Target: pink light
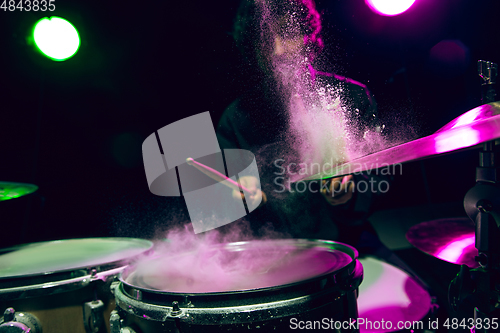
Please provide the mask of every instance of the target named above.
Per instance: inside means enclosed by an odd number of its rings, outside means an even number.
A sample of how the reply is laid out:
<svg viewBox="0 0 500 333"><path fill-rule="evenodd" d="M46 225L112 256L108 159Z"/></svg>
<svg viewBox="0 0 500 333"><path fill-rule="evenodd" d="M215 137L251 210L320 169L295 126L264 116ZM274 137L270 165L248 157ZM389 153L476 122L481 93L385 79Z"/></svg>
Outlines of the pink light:
<svg viewBox="0 0 500 333"><path fill-rule="evenodd" d="M410 8L416 0L365 0L366 4L370 7L371 10L380 15L387 16L392 16L400 14L404 12Z"/></svg>
<svg viewBox="0 0 500 333"><path fill-rule="evenodd" d="M480 133L476 130L469 127L459 127L454 130L443 132L435 137L435 152L440 153L451 151L458 149L472 146L480 142Z"/></svg>
<svg viewBox="0 0 500 333"><path fill-rule="evenodd" d="M450 128L455 128L461 126L469 124L476 120L477 117L482 113L483 109L482 107L478 107L476 108L471 110L467 112L461 116L456 119L456 123Z"/></svg>
<svg viewBox="0 0 500 333"><path fill-rule="evenodd" d="M431 302L430 296L425 289L404 272L400 269L372 257L367 257L359 259L363 266L364 272L364 278L362 283L359 287L358 306L358 318L365 318L365 324L360 324L359 329L361 333L372 333L389 332L398 331L397 326L398 322L415 321L422 319L429 310ZM367 325L368 322L377 323L389 323L378 328L374 325Z"/></svg>
<svg viewBox="0 0 500 333"><path fill-rule="evenodd" d="M465 71L469 64L470 54L469 48L460 40L442 40L431 48L429 55L429 64L435 74L442 76L451 77L455 76Z"/></svg>
<svg viewBox="0 0 500 333"><path fill-rule="evenodd" d="M447 124L443 127L439 129L436 133L448 131L448 130L462 126L470 125L475 122L483 120L497 115L500 113L489 104L485 104L468 111L460 116L454 119Z"/></svg>
<svg viewBox="0 0 500 333"><path fill-rule="evenodd" d="M475 235L474 235L463 236L463 237L448 244L441 249L436 255L439 258L449 262L456 263L464 253L466 253L467 247L474 246L475 242Z"/></svg>

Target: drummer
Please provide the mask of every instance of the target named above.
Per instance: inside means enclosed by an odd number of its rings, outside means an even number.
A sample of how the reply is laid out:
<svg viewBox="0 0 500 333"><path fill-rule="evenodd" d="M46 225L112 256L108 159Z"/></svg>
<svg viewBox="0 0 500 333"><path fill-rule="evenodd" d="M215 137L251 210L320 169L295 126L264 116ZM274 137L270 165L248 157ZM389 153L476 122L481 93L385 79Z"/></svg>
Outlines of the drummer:
<svg viewBox="0 0 500 333"><path fill-rule="evenodd" d="M345 112L353 115L348 123L352 127L350 133L360 140L364 139L368 133L377 133L380 129L377 121L375 100L365 85L348 78L318 71L313 66L323 48L320 15L316 9L313 0L272 0L268 1L242 0L235 21L233 37L245 60L246 70L241 73L246 79L245 93L227 108L221 118L217 128L218 141L222 149L238 148L252 151L256 157L264 199L260 207L248 216L253 230L257 235L264 236L270 228L286 237L308 238L336 240L356 247L361 252L374 253L384 247L367 219L381 194L379 183L388 180L389 176L359 174L302 184L306 191L301 191L293 185L285 184L286 171L297 174L293 167L300 164L303 155L298 147L313 145L313 150L333 150L335 146L327 147L317 147L300 136L300 120L298 130L294 129L294 120L305 110L293 106L295 100L300 105L307 104L311 95L324 93L326 88L334 88L340 100L345 101ZM241 181L246 188L256 189L257 179L244 176ZM360 182L371 183L367 191L355 191ZM247 196L245 200L258 200L259 195ZM241 193L234 190L233 196L241 201ZM324 132L336 130L332 128Z"/></svg>

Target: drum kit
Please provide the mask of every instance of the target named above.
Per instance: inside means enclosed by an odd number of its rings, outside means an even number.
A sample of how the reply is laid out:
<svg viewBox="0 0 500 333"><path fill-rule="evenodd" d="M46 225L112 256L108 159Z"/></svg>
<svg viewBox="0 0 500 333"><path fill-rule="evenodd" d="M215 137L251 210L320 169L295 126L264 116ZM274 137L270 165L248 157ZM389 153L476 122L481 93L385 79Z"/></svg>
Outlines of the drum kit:
<svg viewBox="0 0 500 333"><path fill-rule="evenodd" d="M150 241L132 238L86 238L43 242L17 246L0 251L0 310L4 311L0 324L0 332L107 332L111 333L225 331L260 330L264 332L295 329L326 330L338 332L387 332L408 329L397 324L420 321L429 313L433 302L428 287L415 275L373 257L359 258L356 248L334 241L296 239L243 241L213 245L202 252L188 251L166 254ZM464 206L470 218L440 219L415 225L406 233L409 242L424 253L461 266L460 272L450 284L449 301L453 309L472 309L475 319L494 318L500 306L500 263L499 220L500 192L495 185L494 140L500 139L500 103L487 103L460 116L432 135L362 157L308 178L321 179L369 170L372 165L388 165L412 161L483 144L476 176L477 184L465 195ZM0 202L36 191L36 185L2 182L0 186ZM189 268L178 263L194 261L217 262L227 269L223 274L209 267L203 274L193 274ZM483 62L480 67L490 97L497 65ZM476 333L489 331L480 326L473 328ZM360 325L362 320L372 325Z"/></svg>

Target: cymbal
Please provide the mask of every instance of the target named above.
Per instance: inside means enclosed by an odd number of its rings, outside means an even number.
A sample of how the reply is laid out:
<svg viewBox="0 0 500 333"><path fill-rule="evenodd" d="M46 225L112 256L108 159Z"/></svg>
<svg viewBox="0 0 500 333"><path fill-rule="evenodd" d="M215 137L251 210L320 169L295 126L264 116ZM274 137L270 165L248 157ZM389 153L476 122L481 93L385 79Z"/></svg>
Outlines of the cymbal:
<svg viewBox="0 0 500 333"><path fill-rule="evenodd" d="M333 167L316 174L302 177L300 180L307 180L331 178L389 166L422 159L474 146L478 144L500 138L500 102L485 104L473 109L454 119L435 133L431 135L402 144L354 159L349 162Z"/></svg>
<svg viewBox="0 0 500 333"><path fill-rule="evenodd" d="M487 119L493 116L500 114L500 102L493 102L491 103L482 105L473 109L454 119L444 126L435 132L437 133L442 132L453 128L472 123L472 122Z"/></svg>
<svg viewBox="0 0 500 333"><path fill-rule="evenodd" d="M31 184L24 183L4 182L0 182L0 201L10 200L11 199L16 198L35 192L38 188L38 186Z"/></svg>
<svg viewBox="0 0 500 333"><path fill-rule="evenodd" d="M480 266L474 259L478 255L478 251L475 247L475 227L473 221L469 218L448 218L429 221L418 224L410 228L406 235L407 240L415 247L421 251L435 257L452 263L461 265L464 264L471 268L476 268Z"/></svg>

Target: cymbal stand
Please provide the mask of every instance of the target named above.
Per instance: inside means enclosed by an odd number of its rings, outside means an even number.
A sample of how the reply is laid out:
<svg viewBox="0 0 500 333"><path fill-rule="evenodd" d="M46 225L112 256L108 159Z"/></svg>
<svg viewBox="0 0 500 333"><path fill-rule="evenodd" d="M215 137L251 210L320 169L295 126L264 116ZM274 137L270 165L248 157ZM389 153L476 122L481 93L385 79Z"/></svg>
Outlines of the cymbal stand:
<svg viewBox="0 0 500 333"><path fill-rule="evenodd" d="M500 325L500 189L497 185L496 169L494 154L495 141L485 142L480 155L479 166L476 170L476 185L466 193L464 200L464 207L467 214L475 223L475 245L478 250L478 255L475 259L481 267L471 270L466 265L462 265L459 274L451 282L449 288L449 301L453 310L474 310L474 322L468 319L466 325L470 327L475 325L471 332L477 333L498 331ZM497 64L479 60L478 65L479 76L483 79L482 103L493 102L495 97L494 85L497 72Z"/></svg>

